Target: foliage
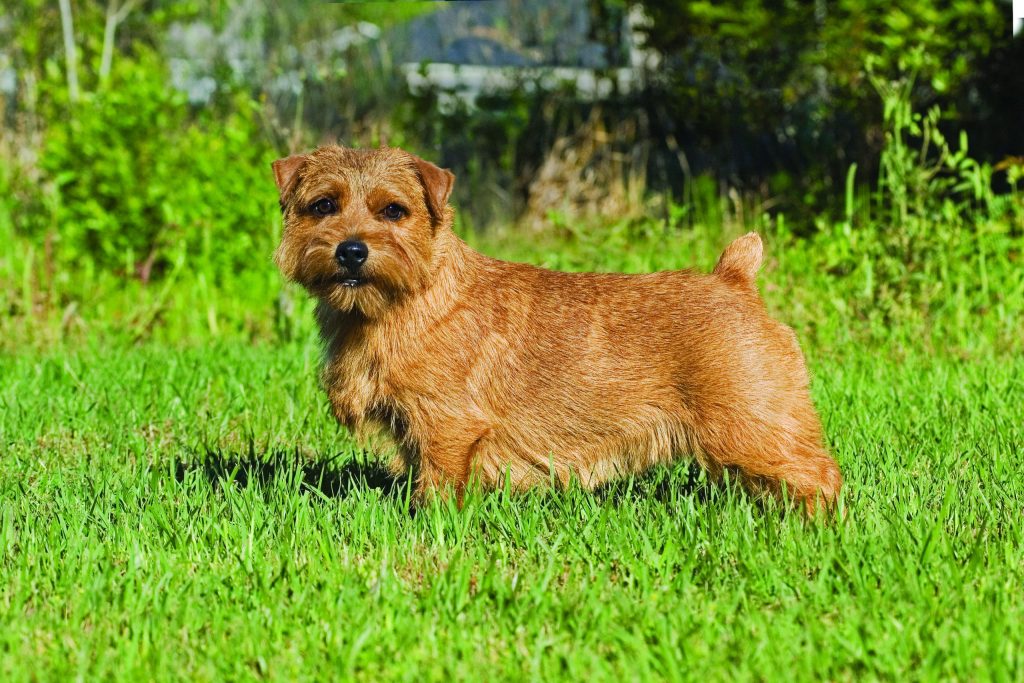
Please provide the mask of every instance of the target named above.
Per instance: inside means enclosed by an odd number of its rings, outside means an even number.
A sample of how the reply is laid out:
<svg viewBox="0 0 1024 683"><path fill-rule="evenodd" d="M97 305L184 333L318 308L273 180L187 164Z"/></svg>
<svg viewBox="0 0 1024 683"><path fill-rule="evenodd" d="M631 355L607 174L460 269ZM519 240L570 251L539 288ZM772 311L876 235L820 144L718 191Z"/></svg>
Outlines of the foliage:
<svg viewBox="0 0 1024 683"><path fill-rule="evenodd" d="M645 43L664 56L668 66L660 71L663 101L692 156L710 158L716 166L753 179L782 169L795 174L805 189L833 197L850 163L857 163L864 173L873 171L879 147L875 133L882 122L867 66L872 63L875 75L890 79L915 71L917 87L908 93L916 109L940 103L948 116L973 121L981 111L991 120L1011 115L1011 110L993 111L999 88L988 79L980 81L976 74L997 54L1011 54L1014 49L1007 30L1010 6L997 0L944 2L936 0L909 5L870 0L807 3L790 0L731 0L727 2L692 2L680 0L633 0L651 16ZM1005 135L991 137L986 154L1007 154L1016 141ZM787 203L792 207L800 198L790 196ZM815 196L817 207L828 203Z"/></svg>
<svg viewBox="0 0 1024 683"><path fill-rule="evenodd" d="M994 260L1017 258L1024 233L1024 206L1019 179L1007 172L1008 193L998 194L993 191L994 167L970 157L966 133L961 131L955 144L948 141L940 126L941 112L936 105L923 114L912 110L910 95L914 80L910 78L891 81L872 73L873 84L883 100L884 143L879 164L880 171L875 191L857 200L853 195L855 166L850 169L845 220L824 228L817 240L830 258L830 269L841 274L859 273L864 285L863 299L870 303L872 316L884 319L915 307L931 312L951 305L958 296L952 284L977 278L983 296L968 307L971 316L1005 315L1007 303L1021 294L1019 285L993 287L988 275Z"/></svg>
<svg viewBox="0 0 1024 683"><path fill-rule="evenodd" d="M267 168L274 157L262 132L257 104L238 96L229 111L192 116L183 95L167 87L165 74L153 54L142 52L135 60L119 62L110 87L86 95L64 118L51 121L38 167L44 192L25 197L19 229L33 242L52 241L53 266L71 278L82 265L150 278L154 267L158 272L178 263L211 272L217 279L251 263L256 240L264 250L269 242L274 195Z"/></svg>
<svg viewBox="0 0 1024 683"><path fill-rule="evenodd" d="M511 237L465 235L486 250L498 249L514 257L562 269L597 268L632 272L713 264L727 237L753 228L764 234L777 261L789 263L775 289L765 290L769 301L793 306L793 322L804 325L812 338L839 330L850 343L880 345L921 344L955 353L1004 352L1020 348L1024 273L1016 264L1024 248L1024 211L1020 189L999 196L991 188L993 169L969 156L964 138L951 145L935 124L939 113L916 114L908 107L908 83L878 81L886 101L886 142L879 185L868 193L856 182L858 169L850 167L843 219L831 221L823 216L810 228L777 211L770 214L735 194L724 198L711 178L692 182L689 202L637 220L607 220L599 225L578 225L562 220L564 238L522 240ZM125 282L126 266L105 270L89 251L61 257L55 269L53 256L18 233L11 217L0 229L15 230L0 248L0 279L10 284L0 303L14 314L0 324L8 344L51 344L60 338L117 337L197 342L211 335L277 340L308 334L309 306L303 293L282 286L269 258L279 226L267 165L253 160L237 168L232 164L249 152L249 137L224 132L218 140L192 125L188 148L203 145L208 152L185 160L190 176L171 186L169 170L161 178L181 199L171 207L183 221L179 241L157 242L169 269L151 272L159 286ZM110 217L108 239L132 240L138 237ZM1012 165L1004 170L1019 188L1019 170ZM102 178L103 164L93 164L90 178ZM68 230L68 236L85 240L91 232ZM125 242L131 254L150 245ZM145 224L132 229L159 241L159 233L144 233ZM895 330L907 331L908 337L897 339ZM234 126L246 129L240 114Z"/></svg>
<svg viewBox="0 0 1024 683"><path fill-rule="evenodd" d="M291 105L271 97L255 102L243 84L226 79L208 104L196 107L168 83L168 67L150 32L129 41L105 84L87 75L80 102L68 101L61 59L43 58L44 46L20 48L39 66L35 125L28 118L0 136L0 229L0 307L9 313L0 322L7 346L114 335L130 339L203 340L209 335L278 340L305 333L305 297L281 285L270 259L280 225L268 164L277 155L309 144L313 130L334 129L349 144L401 144L460 170L455 197L463 232L507 220L501 210L560 136L577 129L589 114L586 106L569 105L564 95L479 97L476 110L444 100L439 92L405 95L403 82L387 68L388 49L369 30L342 55L308 61L301 75L301 97ZM957 348L1011 348L1019 282L1012 274L1021 250L1022 221L1021 164L1009 159L994 167L968 151L966 135L949 127L947 111L932 107L918 114L919 81L936 78L925 56L913 51L904 55L917 65L917 79L891 76L893 65L880 55L863 68L877 109L879 153L865 164L844 165L845 192L831 191L826 204L836 209L810 217L776 204L769 212L758 196L723 190L721 176L688 177L683 202L652 201L639 221L607 217L597 226L557 220L568 240L522 252L522 257L563 267L592 266L638 270L687 266L694 261L671 256L678 251L711 262L727 234L759 228L808 277L825 277L806 301L808 326L850 314L867 324L851 330L851 338L891 344L886 328L911 329L938 346L955 337ZM728 12L696 3L689 8L705 42L746 28L728 23ZM765 33L745 49L768 48L774 26L766 13L751 5L751 26ZM611 248L637 257L649 248L658 253L647 260L602 261L600 251ZM324 49L329 31L307 27L305 50ZM194 9L171 3L160 21L187 20ZM983 318L981 344L961 327L971 316ZM636 103L602 107L610 120L623 119ZM266 57L281 69L297 67L283 51ZM94 28L99 15L83 9L80 22ZM301 12L278 8L287 21L301 21ZM784 195L800 198L802 187L789 183ZM227 29L236 22L230 13L216 19ZM765 61L769 53L748 53L744 59ZM785 33L799 43L802 29L795 27ZM793 79L807 64L792 61ZM84 54L93 55L97 46L87 40ZM133 14L124 29L135 31Z"/></svg>

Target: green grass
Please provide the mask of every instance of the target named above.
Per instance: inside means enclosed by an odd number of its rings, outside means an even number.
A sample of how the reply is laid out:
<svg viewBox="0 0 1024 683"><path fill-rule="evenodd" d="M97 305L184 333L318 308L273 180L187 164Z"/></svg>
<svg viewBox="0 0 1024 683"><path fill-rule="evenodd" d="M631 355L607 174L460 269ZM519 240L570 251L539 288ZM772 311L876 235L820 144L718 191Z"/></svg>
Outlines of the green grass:
<svg viewBox="0 0 1024 683"><path fill-rule="evenodd" d="M769 258L761 284L772 310L799 331L814 375L813 391L832 447L846 477L843 520L823 525L709 482L684 462L592 493L472 494L461 512L443 503L409 514L405 482L389 480L332 420L315 380L318 355L303 302L273 332L254 332L237 320L274 318L276 289L254 289L217 332L207 327L205 307L231 312L232 294L180 279L146 333L118 330L112 310L128 310L132 287L104 298L105 312L82 303L83 329L59 331L47 318L6 322L25 342L0 344L0 673L0 679L296 679L513 680L954 678L1007 680L1024 678L1024 427L1024 356L1019 352L1024 303L1011 294L1024 282L1005 242L985 241L989 256L983 288L974 265L951 258L923 286L870 278L861 266L835 270L837 235L802 241L769 231ZM623 224L599 235L550 241L490 240L487 250L557 267L638 270L695 265L708 270L726 238L719 229L679 233Z"/></svg>
<svg viewBox="0 0 1024 683"><path fill-rule="evenodd" d="M0 672L4 678L310 679L352 675L392 679L757 679L887 677L1018 679L1024 672L1024 482L1021 471L1024 359L964 363L923 357L901 362L865 355L855 362L816 362L815 395L847 482L844 521L821 526L709 483L683 464L602 491L474 496L462 513L441 504L409 515L402 482L388 482L333 423L314 382L315 348L291 347L102 350L10 360L3 368L0 425L5 451L0 470Z"/></svg>

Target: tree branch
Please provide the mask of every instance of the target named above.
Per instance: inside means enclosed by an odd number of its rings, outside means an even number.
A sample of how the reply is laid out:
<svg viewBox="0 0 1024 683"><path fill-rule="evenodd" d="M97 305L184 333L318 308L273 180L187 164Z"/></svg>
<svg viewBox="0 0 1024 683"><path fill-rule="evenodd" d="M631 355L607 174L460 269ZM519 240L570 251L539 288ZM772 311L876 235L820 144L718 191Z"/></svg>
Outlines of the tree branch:
<svg viewBox="0 0 1024 683"><path fill-rule="evenodd" d="M118 0L109 0L107 7L101 62L99 72L99 80L101 84L107 82L112 66L112 60L117 27L126 19L135 4L135 0L129 0L118 8Z"/></svg>
<svg viewBox="0 0 1024 683"><path fill-rule="evenodd" d="M69 0L59 0L66 64L69 98L72 103L77 102L79 98L79 88L77 70L77 54L74 41L72 12Z"/></svg>

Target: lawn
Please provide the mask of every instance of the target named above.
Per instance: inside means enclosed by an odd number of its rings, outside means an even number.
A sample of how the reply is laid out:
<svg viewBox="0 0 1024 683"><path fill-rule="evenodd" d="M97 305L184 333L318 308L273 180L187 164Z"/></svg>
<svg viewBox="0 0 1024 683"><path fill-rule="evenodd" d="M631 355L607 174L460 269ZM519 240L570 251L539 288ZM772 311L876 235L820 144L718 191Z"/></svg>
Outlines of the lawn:
<svg viewBox="0 0 1024 683"><path fill-rule="evenodd" d="M409 513L406 481L390 479L331 419L316 380L318 352L302 303L291 339L222 334L140 339L92 331L62 342L3 347L0 374L0 679L172 680L378 678L409 680L479 680L1014 679L1024 678L1024 356L1020 352L1022 277L1001 242L990 249L983 292L971 263L946 272L941 292L918 288L906 303L858 269L829 271L819 241L769 238L769 260L760 282L773 312L796 328L810 361L815 399L846 482L841 520L814 522L706 479L684 462L597 491L471 494L463 511L441 503ZM720 233L675 237L654 233L583 241L496 241L484 246L493 253L565 268L647 270L691 264L708 270L725 239Z"/></svg>

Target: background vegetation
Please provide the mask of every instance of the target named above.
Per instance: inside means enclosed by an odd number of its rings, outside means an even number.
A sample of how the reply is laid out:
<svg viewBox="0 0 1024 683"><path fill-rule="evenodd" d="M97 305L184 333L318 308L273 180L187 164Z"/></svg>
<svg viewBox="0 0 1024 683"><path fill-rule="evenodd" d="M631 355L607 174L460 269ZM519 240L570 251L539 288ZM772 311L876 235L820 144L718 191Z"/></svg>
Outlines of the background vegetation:
<svg viewBox="0 0 1024 683"><path fill-rule="evenodd" d="M481 34L525 63L593 66L599 74L636 63L642 87L612 91L599 100L528 86L461 99L442 88L410 89L400 64L431 53L460 24L447 13L434 29L429 17L453 10L442 3L298 3L276 8L245 0L224 3L128 2L55 4L26 0L12 5L0 23L3 127L0 136L0 273L4 336L9 345L52 341L87 327L180 339L229 332L275 340L293 333L291 293L283 294L267 258L280 230L267 164L276 157L333 138L352 145L402 144L456 170L456 197L462 229L482 236L513 225L550 236L567 235L567 225L594 227L610 216L647 220L676 232L728 221L784 227L780 235L822 240L826 269L837 278L867 278L865 311L935 302L897 303L901 296L932 296L940 269L977 260L977 234L1002 244L997 253L1017 258L1008 245L1020 232L1021 151L1012 117L1024 109L1020 89L1021 41L1009 39L1008 3L916 3L912 9L867 1L841 3L618 1L569 3L559 11L510 0L497 17L461 20L470 39ZM202 305L178 296L194 287ZM70 20L70 52L63 37L64 19Z"/></svg>
<svg viewBox="0 0 1024 683"><path fill-rule="evenodd" d="M508 0L500 22L451 18L477 3L50 2L19 0L0 14L0 674L4 678L318 678L327 670L343 677L502 679L1020 678L1024 673L1024 479L1021 475L1024 313L1024 150L1019 129L1023 40L1010 38L1010 2L687 2L664 0L548 3ZM318 352L306 295L282 283L269 258L281 231L270 160L335 138L350 145L401 144L457 171L458 230L471 244L493 255L568 270L709 269L727 241L749 229L762 232L768 253L760 284L770 310L796 329L813 370L815 398L847 482L842 521L820 526L710 483L684 463L601 491L477 496L462 513L440 505L409 515L404 481L387 478L329 417L315 378ZM538 72L520 71L518 87L468 98L448 88L411 88L403 63L418 72L483 40L508 64L569 66L607 75L638 64L637 81L594 99L567 87L536 88ZM472 29L456 41L447 26Z"/></svg>

